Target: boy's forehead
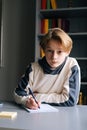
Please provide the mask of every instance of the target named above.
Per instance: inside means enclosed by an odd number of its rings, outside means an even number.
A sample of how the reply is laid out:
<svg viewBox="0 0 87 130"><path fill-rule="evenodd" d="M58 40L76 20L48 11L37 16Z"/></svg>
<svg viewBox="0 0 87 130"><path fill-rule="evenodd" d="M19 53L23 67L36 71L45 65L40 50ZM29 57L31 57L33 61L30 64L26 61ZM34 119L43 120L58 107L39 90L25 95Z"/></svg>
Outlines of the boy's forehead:
<svg viewBox="0 0 87 130"><path fill-rule="evenodd" d="M46 49L50 49L57 50L63 50L64 48L62 45L56 44L57 45L53 44L48 44L46 47Z"/></svg>
<svg viewBox="0 0 87 130"><path fill-rule="evenodd" d="M63 46L61 42L56 40L51 40L47 43L46 47L53 46L54 46L58 47L63 48Z"/></svg>

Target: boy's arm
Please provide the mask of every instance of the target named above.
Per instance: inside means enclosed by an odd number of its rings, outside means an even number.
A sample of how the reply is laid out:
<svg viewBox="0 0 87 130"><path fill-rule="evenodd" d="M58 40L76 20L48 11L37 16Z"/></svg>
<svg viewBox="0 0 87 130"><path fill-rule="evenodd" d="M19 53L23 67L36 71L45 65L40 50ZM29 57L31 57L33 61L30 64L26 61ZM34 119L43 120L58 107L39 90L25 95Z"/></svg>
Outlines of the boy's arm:
<svg viewBox="0 0 87 130"><path fill-rule="evenodd" d="M14 94L14 100L19 104L24 104L24 106L26 102L29 97L29 89L28 91L27 87L29 80L29 74L32 70L31 65L31 63L29 67L28 66L25 73L21 78L18 83L18 85L15 89Z"/></svg>

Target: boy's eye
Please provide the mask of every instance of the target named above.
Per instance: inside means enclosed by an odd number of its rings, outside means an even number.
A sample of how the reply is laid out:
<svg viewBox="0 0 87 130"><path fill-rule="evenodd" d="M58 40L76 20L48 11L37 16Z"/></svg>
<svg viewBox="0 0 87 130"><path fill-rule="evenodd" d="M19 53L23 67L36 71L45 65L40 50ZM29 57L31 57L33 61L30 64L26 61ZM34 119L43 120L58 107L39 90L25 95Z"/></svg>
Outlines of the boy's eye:
<svg viewBox="0 0 87 130"><path fill-rule="evenodd" d="M57 55L58 54L62 53L62 51L57 51Z"/></svg>
<svg viewBox="0 0 87 130"><path fill-rule="evenodd" d="M50 50L45 51L48 52L52 53L54 51Z"/></svg>
<svg viewBox="0 0 87 130"><path fill-rule="evenodd" d="M49 52L54 52L51 50L46 50Z"/></svg>
<svg viewBox="0 0 87 130"><path fill-rule="evenodd" d="M53 50L47 50L47 52L51 53L55 53L54 52ZM56 51L57 54L60 54L64 51L58 50L60 51Z"/></svg>

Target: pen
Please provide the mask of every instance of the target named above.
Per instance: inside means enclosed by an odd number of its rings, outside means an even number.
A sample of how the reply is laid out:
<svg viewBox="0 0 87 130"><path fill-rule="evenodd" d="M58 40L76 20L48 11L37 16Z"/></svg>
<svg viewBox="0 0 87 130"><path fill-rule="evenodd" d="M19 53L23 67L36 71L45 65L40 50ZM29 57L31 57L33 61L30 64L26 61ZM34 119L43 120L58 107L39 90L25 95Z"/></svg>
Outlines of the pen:
<svg viewBox="0 0 87 130"><path fill-rule="evenodd" d="M23 110L24 109L28 112L30 112L29 109L22 105Z"/></svg>
<svg viewBox="0 0 87 130"><path fill-rule="evenodd" d="M37 104L38 104L38 103L31 89L29 87L29 95L30 93ZM37 107L40 108L40 106Z"/></svg>

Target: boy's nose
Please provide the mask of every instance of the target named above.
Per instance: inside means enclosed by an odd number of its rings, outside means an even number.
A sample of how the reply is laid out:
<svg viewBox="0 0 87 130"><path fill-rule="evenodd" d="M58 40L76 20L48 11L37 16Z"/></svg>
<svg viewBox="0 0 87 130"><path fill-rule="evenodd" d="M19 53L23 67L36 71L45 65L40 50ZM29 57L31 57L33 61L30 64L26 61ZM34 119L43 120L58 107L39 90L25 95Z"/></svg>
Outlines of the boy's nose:
<svg viewBox="0 0 87 130"><path fill-rule="evenodd" d="M58 57L58 55L55 51L54 53L53 51L52 56L54 59Z"/></svg>

